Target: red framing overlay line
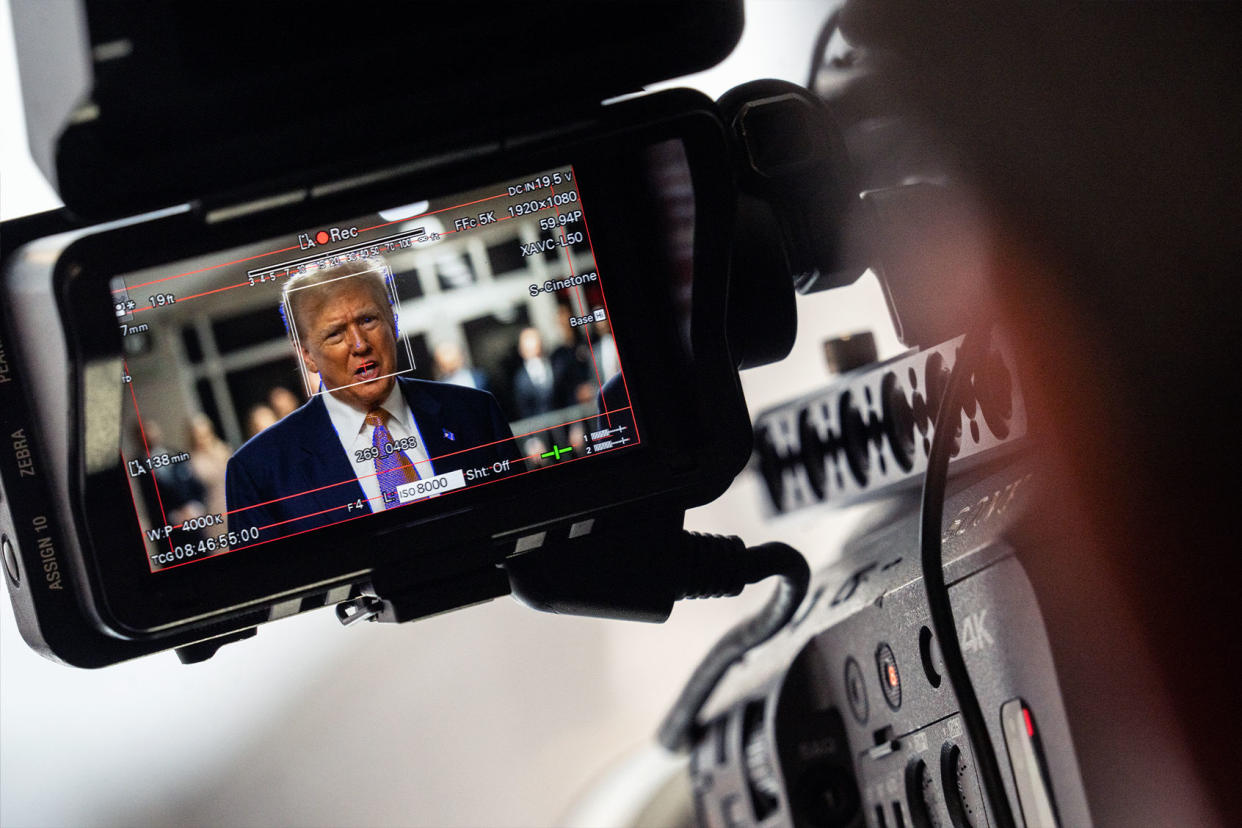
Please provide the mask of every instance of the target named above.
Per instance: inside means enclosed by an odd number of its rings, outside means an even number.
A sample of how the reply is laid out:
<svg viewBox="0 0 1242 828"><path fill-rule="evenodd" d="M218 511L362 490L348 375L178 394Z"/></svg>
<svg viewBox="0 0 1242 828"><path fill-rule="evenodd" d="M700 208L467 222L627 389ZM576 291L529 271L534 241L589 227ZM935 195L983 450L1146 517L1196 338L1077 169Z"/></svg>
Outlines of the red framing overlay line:
<svg viewBox="0 0 1242 828"><path fill-rule="evenodd" d="M208 271L241 263L264 257L302 248L299 244L230 261L130 286L113 289L112 294L122 293L188 276L200 274ZM458 204L412 216L363 228L358 232L366 232L376 229L438 213L473 205L497 198L508 197L507 192L469 202Z"/></svg>
<svg viewBox="0 0 1242 828"><path fill-rule="evenodd" d="M571 163L570 168L574 176L575 185L579 195L579 202L582 212L582 220L585 228L593 262L597 275L600 280L601 299L604 304L605 312L609 322L609 327L612 331L612 316L607 304L606 293L603 284L603 277L600 273L587 218L587 212L581 190L581 182L574 166ZM627 406L617 411L628 409L632 411L633 407L623 365L621 360L620 349L616 347L616 339L614 330L614 345L618 366L618 373L621 377L626 396ZM636 418L634 432L638 433ZM601 396L603 390L601 384Z"/></svg>
<svg viewBox="0 0 1242 828"><path fill-rule="evenodd" d="M145 543L150 541L142 530L143 521L138 508L132 485L126 486L131 496L131 502L133 506L136 522L139 528L139 532L145 547ZM148 553L147 558L149 570L152 574L158 571L152 564L151 555ZM118 452L121 462L123 468L127 467L127 461L122 452ZM170 549L170 553L175 550ZM171 548L171 537L170 540L170 546Z"/></svg>
<svg viewBox="0 0 1242 828"><path fill-rule="evenodd" d="M127 376L131 376L131 380L129 384L136 417L139 427L145 453L149 465L151 460L150 451L133 385L132 377L128 369L127 361L123 361L124 371ZM159 489L159 485L154 473L154 468L149 467L148 472L151 476L163 522L162 526L169 525ZM171 554L174 550L170 534L167 538ZM131 499L133 496L133 488L132 483L130 487ZM150 555L147 561L150 565ZM127 462L124 466L127 470ZM141 531L141 519L139 525Z"/></svg>
<svg viewBox="0 0 1242 828"><path fill-rule="evenodd" d="M564 228L560 223L560 216L559 209L555 202L555 188L550 186L550 201L556 214L562 243L566 256L566 261L571 280L576 277L572 261L572 251L567 243ZM601 400L603 392L603 382L600 376L598 364L590 337L590 331L586 329L584 333L591 355L592 365L597 381L597 386L600 390ZM579 316L585 316L584 288L578 284L576 293L570 293L577 299ZM609 413L605 411L608 427L611 428L611 418ZM598 266L592 250L592 263L596 265L596 273L598 279ZM575 190L577 189L577 178L574 172ZM611 317L608 321L610 331L612 330ZM602 297L604 289L601 281L600 288ZM584 218L586 210L581 210ZM580 192L578 198L580 204Z"/></svg>
<svg viewBox="0 0 1242 828"><path fill-rule="evenodd" d="M247 286L254 286L248 281L211 290L185 297L178 298L174 304L181 303L224 291ZM460 232L467 232L473 229L480 229L488 225L481 225L475 228L464 228L460 231L455 229L451 230L443 230L438 232L438 236L442 237ZM156 306L147 305L130 311L131 315L142 312L156 309ZM503 221L522 217L516 216L505 216L497 219L494 223L498 223ZM270 253L261 255L272 255L276 253L286 252L295 248L290 247ZM366 228L367 231L388 225L378 225L371 228ZM115 293L130 289L128 288L123 288L112 291ZM191 275L204 271L193 271L193 272L180 275ZM412 218L416 218L430 214L429 212ZM324 253L325 258L332 255L332 253ZM238 260L238 262L225 263L228 264L235 264L243 260ZM169 279L180 278L177 276L172 277L166 277ZM137 285L134 289L145 286L143 285ZM402 219L401 221L408 221L413 219ZM226 265L218 265L212 267L221 267ZM147 284L153 284L156 282L144 283ZM500 196L493 196L492 198L502 197ZM456 208L443 208L446 210ZM387 224L398 223L396 222L390 222ZM471 202L472 205L479 202ZM457 205L460 207L469 205ZM433 211L437 213L443 211ZM158 306L162 308L168 306ZM535 215L535 213L531 213L530 215ZM362 230L358 232L366 232ZM213 269L207 268L203 270Z"/></svg>
<svg viewBox="0 0 1242 828"><path fill-rule="evenodd" d="M112 294L121 293L187 276L199 274L207 271L240 263L263 257L301 248L297 245L292 246L231 261L214 265L183 273L131 286L127 286L111 290Z"/></svg>
<svg viewBox="0 0 1242 828"><path fill-rule="evenodd" d="M213 294L241 287L255 286L249 279L247 281L211 290L185 297L178 298L174 304L181 303ZM129 313L136 314L140 312L156 309L156 306L147 305L142 307L136 308ZM440 233L441 236L448 235L458 231L453 230ZM280 251L273 251L274 253L285 252L294 248L287 248ZM329 253L323 256L325 258L333 254ZM179 278L177 277L168 277L171 278Z"/></svg>
<svg viewBox="0 0 1242 828"><path fill-rule="evenodd" d="M220 552L184 561L154 570L153 574L158 573L234 552L320 530L358 519L373 516L377 513L370 512L349 517L334 522L255 542L244 546L232 547ZM633 446L619 446L568 460L555 463L551 466L541 467L475 484L456 491L463 491L516 478L548 469L565 465L612 452L630 448ZM348 503L341 506L286 521L299 520L339 509L347 508ZM428 497L402 505L407 506L426 501ZM641 440L635 439L633 445L641 445Z"/></svg>
<svg viewBox="0 0 1242 828"><path fill-rule="evenodd" d="M283 520L260 527L256 527L260 533L271 528L302 520L342 509L347 509L359 501L355 500L351 503L345 504ZM428 500L441 495L434 495L430 494L405 503L400 503L387 507L381 511L386 511L419 502ZM517 460L525 461L541 458L540 454L536 453L516 458L510 458L510 462ZM369 504L373 501L383 501L383 491L379 497L364 497L358 500L365 500ZM450 491L465 491L483 484L480 483L462 487ZM413 463L409 466L403 465L396 468L399 469L412 467ZM373 509L368 514L378 514ZM496 480L508 479L508 476ZM520 476L515 474L510 477ZM451 492L445 492L446 496Z"/></svg>
<svg viewBox="0 0 1242 828"><path fill-rule="evenodd" d="M359 232L367 232L402 222L411 221L434 214L451 210L458 209L498 198L509 197L507 190L506 192L464 203L458 204L387 222L360 229Z"/></svg>
<svg viewBox="0 0 1242 828"><path fill-rule="evenodd" d="M240 283L219 288L182 298L178 298L174 304L181 303L194 299L236 288L250 285L249 281ZM145 311L155 309L155 306L148 305L143 307L134 309L131 313L134 314Z"/></svg>
<svg viewBox="0 0 1242 828"><path fill-rule="evenodd" d="M428 462L433 463L463 453L501 444L511 440L516 444L518 440L547 432L557 428L562 428L599 417L598 413L590 416L562 423L500 440L474 446L443 454L433 458L429 457ZM229 515L336 487L371 477L377 477L379 473L360 476L355 475L340 481L300 492L294 493L263 502L240 507L224 514ZM628 409L618 408L617 412Z"/></svg>

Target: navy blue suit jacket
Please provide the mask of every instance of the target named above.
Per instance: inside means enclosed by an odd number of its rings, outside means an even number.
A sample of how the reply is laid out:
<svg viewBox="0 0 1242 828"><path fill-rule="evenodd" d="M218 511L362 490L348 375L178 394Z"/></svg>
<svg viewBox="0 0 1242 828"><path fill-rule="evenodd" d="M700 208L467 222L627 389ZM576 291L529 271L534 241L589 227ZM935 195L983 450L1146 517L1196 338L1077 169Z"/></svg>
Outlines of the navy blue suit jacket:
<svg viewBox="0 0 1242 828"><path fill-rule="evenodd" d="M360 510L349 506L367 500L340 442L323 400L318 396L246 442L228 461L226 473L227 528L232 532L259 527L262 540L315 528L356 516ZM467 387L398 377L397 384L411 411L436 474L519 457L510 429L493 395Z"/></svg>

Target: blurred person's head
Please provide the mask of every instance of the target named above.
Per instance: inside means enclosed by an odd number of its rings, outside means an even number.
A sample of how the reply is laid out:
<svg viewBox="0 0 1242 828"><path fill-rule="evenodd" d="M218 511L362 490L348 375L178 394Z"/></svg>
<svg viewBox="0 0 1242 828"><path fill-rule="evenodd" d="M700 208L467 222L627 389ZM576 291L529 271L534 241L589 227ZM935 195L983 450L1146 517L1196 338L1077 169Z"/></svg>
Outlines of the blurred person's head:
<svg viewBox="0 0 1242 828"><path fill-rule="evenodd" d="M576 330L571 321L573 315L571 309L566 305L558 304L557 309L557 324L563 340L567 344L572 344L576 339Z"/></svg>
<svg viewBox="0 0 1242 828"><path fill-rule="evenodd" d="M162 446L164 439L162 428L158 421L148 418L143 418L136 426L134 433L139 444L145 444L148 449L153 450L158 446Z"/></svg>
<svg viewBox="0 0 1242 828"><path fill-rule="evenodd" d="M192 415L189 420L188 429L190 446L192 451L201 451L206 450L221 442L209 417L200 412Z"/></svg>
<svg viewBox="0 0 1242 828"><path fill-rule="evenodd" d="M518 351L523 360L539 359L543 354L543 344L541 335L537 329L532 327L529 327L522 330L519 336L518 343Z"/></svg>
<svg viewBox="0 0 1242 828"><path fill-rule="evenodd" d="M465 359L463 351L457 343L452 341L445 341L436 346L433 354L437 377L443 377L450 376L462 370L465 364Z"/></svg>
<svg viewBox="0 0 1242 828"><path fill-rule="evenodd" d="M337 264L295 276L284 285L284 297L291 330L296 332L296 346L307 370L320 376L323 387L341 401L360 411L370 411L387 398L395 383L396 359L396 339L395 316L388 293L385 276L387 268L377 257Z"/></svg>
<svg viewBox="0 0 1242 828"><path fill-rule="evenodd" d="M268 403L279 419L283 418L298 408L300 404L298 397L285 386L276 386L268 393Z"/></svg>
<svg viewBox="0 0 1242 828"><path fill-rule="evenodd" d="M547 442L540 436L531 436L522 442L521 447L526 457L526 461L535 465L545 465L548 461L542 457L549 449Z"/></svg>
<svg viewBox="0 0 1242 828"><path fill-rule="evenodd" d="M253 436L279 421L275 413L268 405L260 403L252 407L247 414L246 425L247 437Z"/></svg>

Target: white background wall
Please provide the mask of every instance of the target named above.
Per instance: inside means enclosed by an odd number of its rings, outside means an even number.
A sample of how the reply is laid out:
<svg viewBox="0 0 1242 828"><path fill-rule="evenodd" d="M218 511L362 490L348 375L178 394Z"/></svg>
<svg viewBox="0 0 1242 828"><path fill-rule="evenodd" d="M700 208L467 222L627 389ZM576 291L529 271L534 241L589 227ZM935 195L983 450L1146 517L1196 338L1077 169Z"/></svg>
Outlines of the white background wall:
<svg viewBox="0 0 1242 828"><path fill-rule="evenodd" d="M507 599L411 625L342 629L327 610L267 625L250 642L226 647L211 661L187 668L169 652L92 673L59 666L36 656L19 637L10 607L0 608L0 826L185 824L308 825L358 824L531 825L559 823L576 796L621 756L644 744L700 655L721 632L764 600L767 590L757 586L736 600L685 603L662 626L545 616ZM798 300L802 323L794 354L781 365L749 372L743 378L752 413L825 383L818 350L825 336L874 328L884 357L898 351L878 288L869 276L852 288ZM789 0L755 0L747 5L748 27L736 52L721 67L683 81L716 97L740 81L767 76L804 82L813 40L830 4ZM741 535L754 544L777 537L797 543L817 561L828 560L849 518L812 515L764 523L757 478L744 475L722 499L689 515L689 528ZM56 206L55 196L34 167L25 148L7 0L0 4L0 215L7 218Z"/></svg>

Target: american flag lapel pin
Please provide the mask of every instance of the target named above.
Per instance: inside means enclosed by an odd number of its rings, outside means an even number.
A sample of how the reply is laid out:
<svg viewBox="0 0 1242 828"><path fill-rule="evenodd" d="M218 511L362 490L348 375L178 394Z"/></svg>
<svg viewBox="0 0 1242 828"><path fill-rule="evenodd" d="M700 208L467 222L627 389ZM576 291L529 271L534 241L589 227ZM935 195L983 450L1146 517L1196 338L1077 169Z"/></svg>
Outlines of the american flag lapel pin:
<svg viewBox="0 0 1242 828"><path fill-rule="evenodd" d="M443 436L447 439L451 441L455 441L455 436L452 432L447 429L443 429Z"/></svg>

